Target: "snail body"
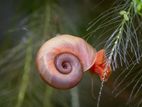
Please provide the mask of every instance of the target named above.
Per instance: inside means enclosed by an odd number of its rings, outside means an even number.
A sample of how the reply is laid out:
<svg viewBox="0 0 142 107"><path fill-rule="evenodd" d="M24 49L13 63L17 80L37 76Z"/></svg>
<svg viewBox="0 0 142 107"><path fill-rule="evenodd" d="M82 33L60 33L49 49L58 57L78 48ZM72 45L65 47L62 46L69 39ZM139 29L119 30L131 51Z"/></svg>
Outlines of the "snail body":
<svg viewBox="0 0 142 107"><path fill-rule="evenodd" d="M37 55L36 62L38 70L41 76L47 83L53 87L60 89L68 89L73 87L79 83L83 76L84 72L88 70L92 67L95 62L96 54L96 50L90 45L87 42L80 38L75 36L65 34L63 35L54 37L43 44L39 50Z"/></svg>
<svg viewBox="0 0 142 107"><path fill-rule="evenodd" d="M106 81L107 81L107 80L109 77L111 73L111 68L109 64L107 64L107 59L105 54L105 50L103 49L99 50L96 54L96 58L95 62L91 68L90 69L91 73L94 73L92 74L97 73L95 74L99 75L100 78L103 82L103 80ZM105 76L104 74L105 72Z"/></svg>

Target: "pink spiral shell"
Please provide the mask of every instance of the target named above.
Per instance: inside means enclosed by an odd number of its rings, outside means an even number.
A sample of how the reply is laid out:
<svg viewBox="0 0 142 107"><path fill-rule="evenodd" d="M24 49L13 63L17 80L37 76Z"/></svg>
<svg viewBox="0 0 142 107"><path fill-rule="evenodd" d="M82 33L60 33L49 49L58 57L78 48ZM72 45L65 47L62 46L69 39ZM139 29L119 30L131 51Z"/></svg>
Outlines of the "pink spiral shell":
<svg viewBox="0 0 142 107"><path fill-rule="evenodd" d="M60 89L66 89L71 88L78 84L82 78L84 71L86 71L94 64L95 60L95 58L96 50L85 41L82 39L78 37L70 35L65 34L63 35L57 36L49 40L42 45L37 55L36 61L38 70L41 76L47 83L53 87Z"/></svg>

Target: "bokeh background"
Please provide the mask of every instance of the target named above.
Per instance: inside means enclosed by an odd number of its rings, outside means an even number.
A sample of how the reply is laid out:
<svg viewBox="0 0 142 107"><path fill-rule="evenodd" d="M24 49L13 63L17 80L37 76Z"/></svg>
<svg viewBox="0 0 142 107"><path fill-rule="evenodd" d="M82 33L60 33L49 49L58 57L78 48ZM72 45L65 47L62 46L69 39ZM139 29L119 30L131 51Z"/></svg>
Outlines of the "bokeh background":
<svg viewBox="0 0 142 107"><path fill-rule="evenodd" d="M85 73L83 79L79 85L72 89L68 90L60 90L52 88L42 81L38 73L35 65L35 61L36 53L41 45L47 40L59 34L70 34L79 36L83 38L88 42L95 48L99 50L104 47L105 42L118 24L120 19L113 20L108 23L108 26L103 25L103 30L101 29L96 32L92 34L92 32L86 30L92 25L88 24L95 19L100 15L104 16L103 20L107 18L110 15L112 18L119 14L119 10L122 10L121 5L128 1L100 0L4 0L0 2L0 56L0 107L97 107L97 100L99 93L101 82L98 76L90 74L89 72ZM134 85L139 80L137 88L135 88L140 90L141 82L141 78L142 64L140 60L138 65L135 64L123 73L117 82L114 82L121 72L125 70L125 66L121 68L121 67L112 72L112 74L108 81L105 83L102 92L100 103L100 107L130 107L141 106L141 92L135 100L128 102L131 91ZM112 14L107 14L110 12L103 12L116 6L116 10L111 10ZM122 86L117 87L118 91L112 92L114 89L121 81ZM99 25L102 22L98 22L92 29ZM133 78L132 84L127 87L126 86L130 83ZM127 76L126 80L122 81L126 74ZM133 69L129 74L126 73L131 70L129 69ZM113 22L117 22L110 25L109 24ZM129 3L124 6L128 7ZM122 90L125 86L127 89ZM105 33L109 29L111 31ZM123 92L119 94L119 90ZM117 2L119 6L117 8ZM135 77L138 73L139 75Z"/></svg>

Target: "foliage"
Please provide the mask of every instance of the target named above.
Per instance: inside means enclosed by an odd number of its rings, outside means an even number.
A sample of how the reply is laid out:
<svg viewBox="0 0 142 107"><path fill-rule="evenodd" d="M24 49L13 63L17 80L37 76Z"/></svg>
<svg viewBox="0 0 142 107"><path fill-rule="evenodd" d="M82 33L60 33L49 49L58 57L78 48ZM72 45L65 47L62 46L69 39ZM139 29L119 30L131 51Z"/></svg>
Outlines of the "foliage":
<svg viewBox="0 0 142 107"><path fill-rule="evenodd" d="M110 88L111 89L113 80L111 78L115 77L115 71L112 76L108 82L108 87L105 85L104 87L104 81L100 82L93 76L95 83L96 88L91 83L90 78L87 74L79 86L71 90L64 91L53 89L45 84L40 78L36 71L35 62L36 53L41 45L45 41L59 33L67 33L77 35L81 34L81 37L87 41L98 50L102 48L106 48L106 53L108 60L108 64L106 65L111 65L113 71L118 70L117 78L114 83L115 88L114 88L113 92L116 97L121 96L121 93L129 93L128 97L128 104L131 104L131 101L138 104L136 105L141 107L142 99L140 90L142 86L141 73L142 69L140 65L141 65L141 39L142 29L141 25L142 7L142 0L119 0L114 1L113 0L114 4L108 0L97 3L99 1L88 1L84 0L76 1L52 0L31 0L33 1L25 0L21 0L15 10L16 14L11 21L11 28L5 32L6 34L11 35L16 32L16 36L12 38L17 38L17 35L21 35L19 42L15 45L14 45L12 49L8 49L0 54L0 75L1 79L0 84L0 106L3 107L54 107L67 107L71 105L75 107L97 106L105 106L109 104L113 106L116 103L121 106L126 106L122 100L125 99L113 99ZM92 20L89 24L86 35L85 27L89 20ZM99 96L93 100L92 95ZM94 21L92 17L99 15L94 18ZM94 88L90 89L91 85ZM93 7L96 6L96 9ZM119 71L123 71L120 73ZM101 84L101 88L99 85ZM101 13L100 15L97 14Z"/></svg>

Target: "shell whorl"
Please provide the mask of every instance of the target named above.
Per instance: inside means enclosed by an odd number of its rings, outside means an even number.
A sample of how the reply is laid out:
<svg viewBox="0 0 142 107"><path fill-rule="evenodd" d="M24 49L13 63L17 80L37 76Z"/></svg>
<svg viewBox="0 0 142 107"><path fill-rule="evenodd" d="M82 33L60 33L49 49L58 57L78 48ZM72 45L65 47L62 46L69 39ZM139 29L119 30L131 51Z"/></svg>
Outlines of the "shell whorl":
<svg viewBox="0 0 142 107"><path fill-rule="evenodd" d="M61 89L66 89L71 88L78 84L82 78L83 74L83 72L87 70L94 64L95 60L95 53L96 53L95 49L82 39L81 38L64 34L66 35L57 36L49 40L42 45L38 52L36 61L38 70L41 76L47 83L53 87Z"/></svg>

